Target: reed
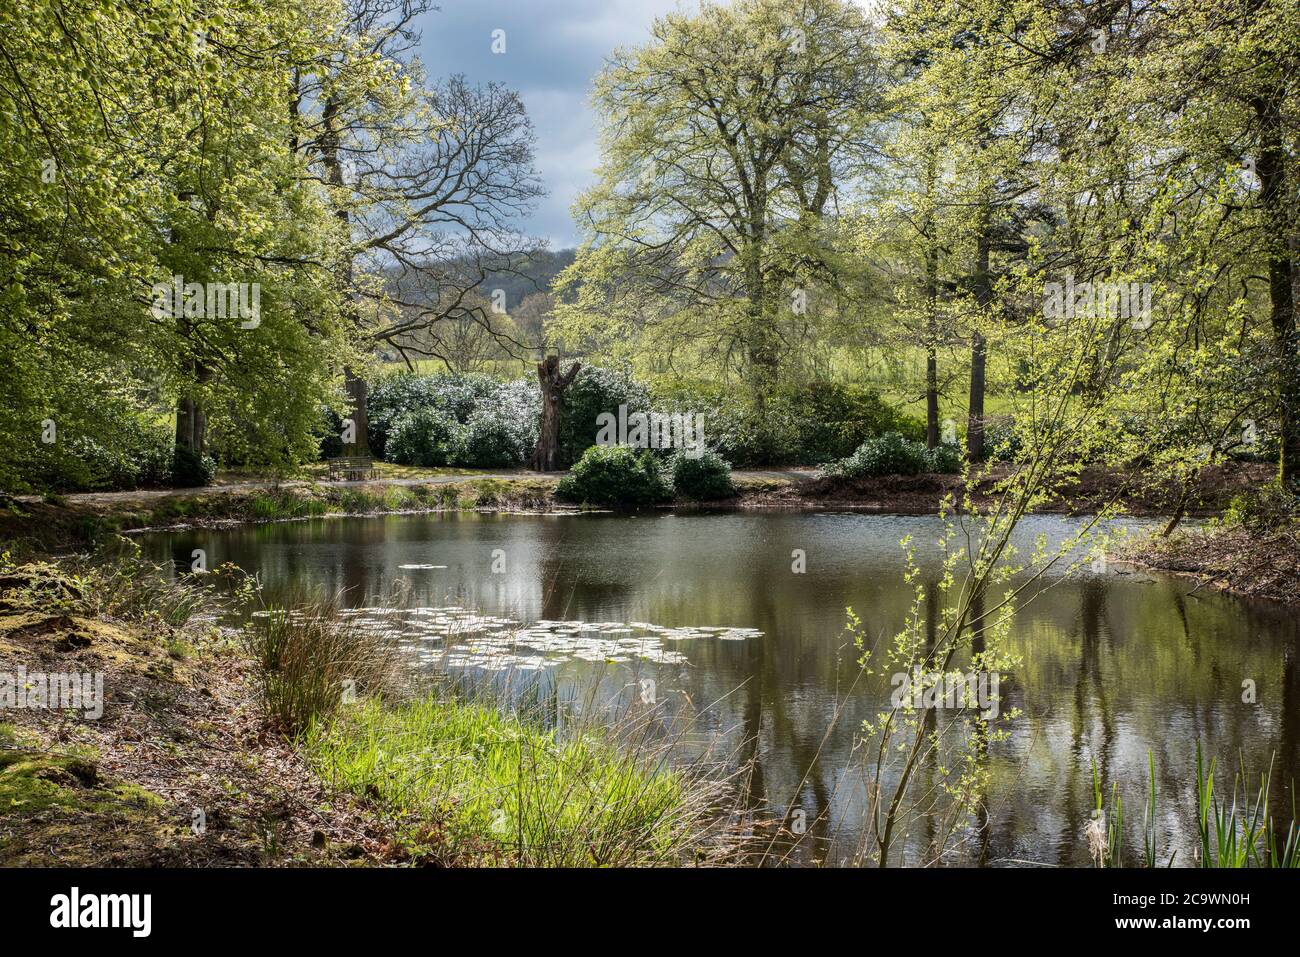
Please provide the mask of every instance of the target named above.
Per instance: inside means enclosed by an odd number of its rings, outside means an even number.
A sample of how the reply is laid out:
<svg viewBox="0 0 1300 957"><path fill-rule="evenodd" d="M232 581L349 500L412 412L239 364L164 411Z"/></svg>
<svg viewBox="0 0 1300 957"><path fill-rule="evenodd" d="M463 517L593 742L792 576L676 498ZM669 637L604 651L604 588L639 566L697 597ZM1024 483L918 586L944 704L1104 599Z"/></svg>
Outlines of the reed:
<svg viewBox="0 0 1300 957"><path fill-rule="evenodd" d="M1251 789L1243 757L1230 782L1231 791L1225 795L1218 785L1218 759L1206 759L1199 739L1196 746L1195 793L1197 840L1194 857L1197 866L1205 868L1300 868L1300 834L1297 830L1294 800L1290 822L1284 834L1268 809L1273 761ZM1122 867L1123 818L1122 803L1117 787L1112 792L1113 809L1103 830L1097 822L1104 819L1102 790L1094 763L1094 816L1085 832L1091 855L1098 866ZM1148 752L1149 777L1144 811L1143 864L1147 867L1158 867L1159 855L1156 823L1159 807L1154 756ZM1165 866L1173 866L1177 851L1170 854Z"/></svg>
<svg viewBox="0 0 1300 957"><path fill-rule="evenodd" d="M308 593L287 601L265 602L258 591L258 607L242 634L247 652L255 663L261 701L272 724L291 737L302 733L316 720L326 720L348 701L357 696L381 693L398 685L399 674L397 654L391 637L381 630L363 626L340 614L339 596Z"/></svg>

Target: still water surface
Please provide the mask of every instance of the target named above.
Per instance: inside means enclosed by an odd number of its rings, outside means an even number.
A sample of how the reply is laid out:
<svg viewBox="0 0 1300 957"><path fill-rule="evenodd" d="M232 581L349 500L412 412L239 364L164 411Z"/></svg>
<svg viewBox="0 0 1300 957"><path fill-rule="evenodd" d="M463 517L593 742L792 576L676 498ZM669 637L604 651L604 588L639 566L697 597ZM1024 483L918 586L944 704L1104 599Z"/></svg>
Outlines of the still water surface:
<svg viewBox="0 0 1300 957"><path fill-rule="evenodd" d="M148 557L189 569L192 549L205 549L209 568L228 561L259 575L269 592L308 585L343 591L355 608L381 605L401 578L411 584L407 648L428 666L529 672L560 697L593 686L625 692L652 678L658 699L698 714L683 749L712 744L754 762L754 798L778 814L800 808L810 830L790 860L848 862L861 843L865 769L857 742L861 723L889 704L888 675L858 681L857 653L845 638L845 609L850 605L883 646L898 632L911 603L900 539L912 536L925 582L939 577L941 523L936 517L819 512L770 514L536 515L446 514L327 519L236 528L152 533L139 539ZM988 824L963 844L964 863L1082 865L1089 862L1083 831L1093 803L1091 765L1095 760L1107 793L1119 784L1128 820L1127 861L1139 864L1149 750L1155 755L1160 802L1157 828L1163 857L1190 863L1195 845L1194 778L1196 740L1223 763L1263 771L1274 758L1273 811L1289 822L1293 779L1300 775L1300 634L1293 611L1207 592L1181 580L1147 574L1097 573L1087 567L1062 577L1016 614L1011 641L1022 662L1002 685L1002 708L1024 712L992 748ZM1026 546L1039 534L1058 541L1076 527L1073 519L1042 515L1024 521L1017 535ZM441 637L469 612L490 616L476 643ZM908 862L922 860L927 825L921 821L907 837ZM806 554L806 572L791 571L795 548ZM1242 702L1245 681L1254 682L1255 703ZM526 625L522 646L508 637Z"/></svg>

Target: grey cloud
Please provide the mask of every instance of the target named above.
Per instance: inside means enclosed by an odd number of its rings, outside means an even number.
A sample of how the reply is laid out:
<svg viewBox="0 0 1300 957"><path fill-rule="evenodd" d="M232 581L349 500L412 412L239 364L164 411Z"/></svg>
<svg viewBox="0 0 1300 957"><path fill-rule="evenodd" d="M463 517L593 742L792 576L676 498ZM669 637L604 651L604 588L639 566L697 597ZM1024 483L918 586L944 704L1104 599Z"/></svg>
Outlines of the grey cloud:
<svg viewBox="0 0 1300 957"><path fill-rule="evenodd" d="M556 247L575 244L577 237L569 210L578 193L588 185L599 158L595 120L589 106L590 83L613 48L646 42L654 17L682 6L675 0L443 0L440 11L428 14L419 25L424 34L419 53L430 76L462 73L473 82L500 81L520 92L537 132L537 165L549 192L527 227L537 235L548 237ZM505 30L506 54L491 53L492 31Z"/></svg>

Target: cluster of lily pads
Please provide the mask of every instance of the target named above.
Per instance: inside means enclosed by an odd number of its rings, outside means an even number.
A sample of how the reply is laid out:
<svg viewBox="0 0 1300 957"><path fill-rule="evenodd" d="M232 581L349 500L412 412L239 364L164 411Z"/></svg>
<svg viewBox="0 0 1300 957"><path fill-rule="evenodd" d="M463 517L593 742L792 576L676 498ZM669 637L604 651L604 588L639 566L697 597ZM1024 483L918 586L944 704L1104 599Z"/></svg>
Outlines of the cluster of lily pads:
<svg viewBox="0 0 1300 957"><path fill-rule="evenodd" d="M668 627L646 622L621 622L541 619L526 625L515 619L481 614L458 606L407 608L364 607L345 610L355 626L393 633L401 645L421 663L454 668L475 668L490 671L541 670L566 661L617 663L640 661L666 665L686 664L686 656L666 644L701 639L740 641L761 636L759 629L718 626Z"/></svg>

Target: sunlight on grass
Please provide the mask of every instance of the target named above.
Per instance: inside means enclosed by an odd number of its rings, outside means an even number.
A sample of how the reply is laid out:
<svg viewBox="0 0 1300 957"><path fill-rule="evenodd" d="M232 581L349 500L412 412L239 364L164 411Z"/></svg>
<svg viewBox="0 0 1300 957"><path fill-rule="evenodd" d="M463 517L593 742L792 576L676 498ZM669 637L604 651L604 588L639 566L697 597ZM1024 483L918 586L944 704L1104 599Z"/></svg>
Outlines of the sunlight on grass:
<svg viewBox="0 0 1300 957"><path fill-rule="evenodd" d="M372 700L338 713L331 721L314 724L304 739L308 757L326 782L376 801L395 816L435 822L446 830L452 851L495 847L504 861L533 866L575 866L679 863L699 837L711 790L681 772L668 770L657 747L617 747L593 731L562 737L499 707L440 695L391 706Z"/></svg>

